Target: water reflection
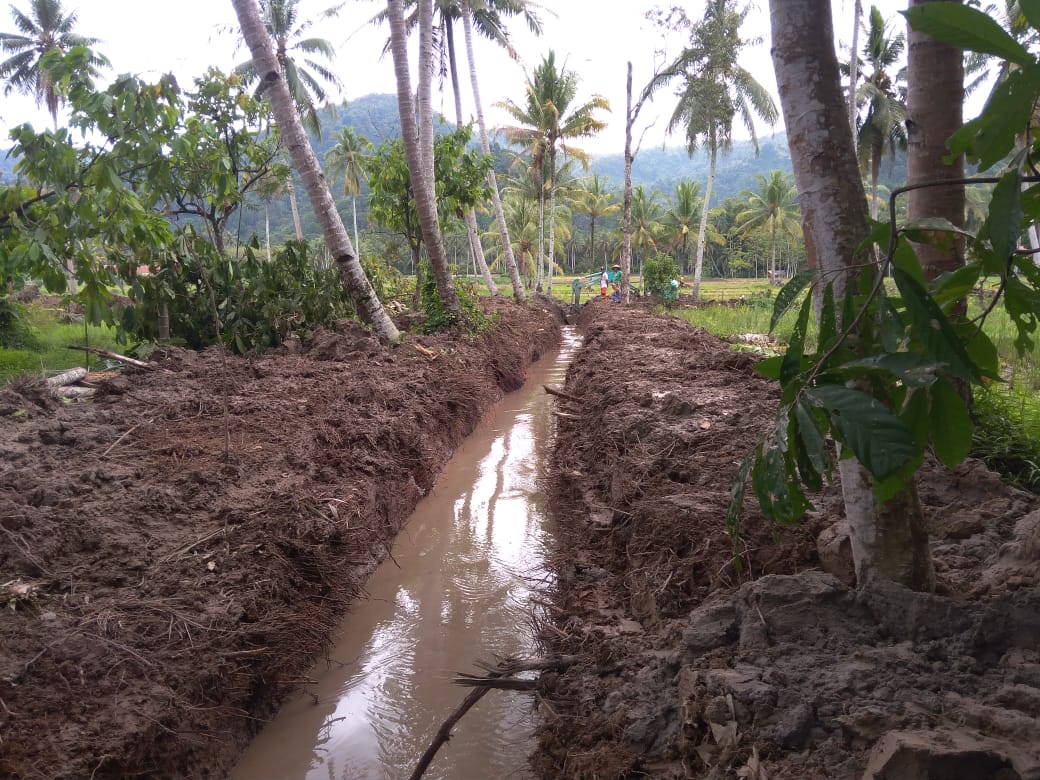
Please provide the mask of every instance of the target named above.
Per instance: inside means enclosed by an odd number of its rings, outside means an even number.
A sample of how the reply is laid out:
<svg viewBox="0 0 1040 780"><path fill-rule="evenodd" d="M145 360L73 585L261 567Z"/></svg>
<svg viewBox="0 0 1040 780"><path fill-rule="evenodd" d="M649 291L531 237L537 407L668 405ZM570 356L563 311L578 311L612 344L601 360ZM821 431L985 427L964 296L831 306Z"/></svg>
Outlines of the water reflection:
<svg viewBox="0 0 1040 780"><path fill-rule="evenodd" d="M331 662L311 673L320 680L317 690L291 699L248 749L232 776L233 780L399 780L406 777L446 716L456 708L467 691L450 683L456 671L472 671L474 659L531 652L532 641L525 618L532 579L542 576L545 506L539 483L552 434L552 402L540 385L560 383L579 340L569 329L558 357L541 360L522 389L506 398L449 462L431 493L422 501L392 549L393 558L378 569L368 584L369 599L359 603L343 622ZM492 691L467 714L425 775L428 780L470 778L526 778L533 712L527 695Z"/></svg>

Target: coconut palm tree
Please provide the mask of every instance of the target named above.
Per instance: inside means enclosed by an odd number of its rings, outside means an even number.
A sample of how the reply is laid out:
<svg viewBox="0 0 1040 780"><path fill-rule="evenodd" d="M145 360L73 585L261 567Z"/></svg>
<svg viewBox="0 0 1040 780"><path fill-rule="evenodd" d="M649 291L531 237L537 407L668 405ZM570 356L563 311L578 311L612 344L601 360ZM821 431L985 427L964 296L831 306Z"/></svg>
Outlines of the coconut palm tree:
<svg viewBox="0 0 1040 780"><path fill-rule="evenodd" d="M869 72L864 73L864 81L858 91L860 104L865 107L866 112L859 124L857 135L858 157L862 171L869 171L871 183L871 217L877 219L877 191L881 165L887 150L893 157L897 149L905 149L907 144L905 123L906 113L906 88L902 72L891 73L891 68L899 62L905 49L905 34L901 32L890 34L890 26L875 5L870 10L867 35L863 51Z"/></svg>
<svg viewBox="0 0 1040 780"><path fill-rule="evenodd" d="M574 210L589 216L590 220L590 236L589 249L590 269L594 270L597 266L595 247L596 225L598 219L616 214L622 206L617 200L617 192L606 187L605 180L598 173L592 176L583 180L576 194Z"/></svg>
<svg viewBox="0 0 1040 780"><path fill-rule="evenodd" d="M11 55L0 63L0 80L4 81L4 96L16 92L34 97L38 105L45 105L56 127L58 109L61 99L51 78L41 67L41 59L50 51L66 51L75 46L94 46L100 39L82 36L73 31L78 19L76 12L65 12L60 0L30 0L28 13L11 5L10 11L18 32L0 33L0 52ZM97 68L108 65L107 59L99 55L92 55L90 62L94 77Z"/></svg>
<svg viewBox="0 0 1040 780"><path fill-rule="evenodd" d="M680 273L689 271L689 261L688 238L694 227L699 221L702 202L699 196L699 184L686 180L680 180L676 186L675 194L661 220L662 225L671 247L678 257L681 253Z"/></svg>
<svg viewBox="0 0 1040 780"><path fill-rule="evenodd" d="M770 279L775 283L778 278L776 266L776 250L778 233L796 237L801 229L800 213L797 201L797 192L790 175L775 169L769 176L757 173L758 187L755 191L748 190L743 193L746 198L746 208L737 215L737 223L745 234L764 227L769 229L771 250Z"/></svg>
<svg viewBox="0 0 1040 780"><path fill-rule="evenodd" d="M662 210L655 191L648 192L643 185L638 185L633 188L631 211L631 238L633 254L637 267L640 256L644 259L648 254L657 250L661 239L662 227L661 220Z"/></svg>
<svg viewBox="0 0 1040 780"><path fill-rule="evenodd" d="M361 160L365 153L373 149L372 143L365 136L357 134L352 127L342 127L333 145L326 154L325 162L328 181L331 185L342 175L344 194L351 197L355 247L360 250L357 221L356 198L361 192L362 179L365 175Z"/></svg>
<svg viewBox="0 0 1040 780"><path fill-rule="evenodd" d="M268 83L265 93L306 189L327 246L337 265L339 273L361 319L370 325L381 341L392 342L399 338L399 332L387 314L365 274L341 220L308 139L294 100L284 78L275 78ZM279 73L277 56L268 35L256 0L232 0L244 38L259 72Z"/></svg>
<svg viewBox="0 0 1040 780"><path fill-rule="evenodd" d="M521 106L509 100L498 103L519 124L502 129L510 141L526 145L531 149L536 171L549 194L549 223L555 226L556 192L556 166L558 155L575 158L587 169L588 155L567 142L572 139L590 137L604 128L607 124L595 116L597 111L610 109L608 101L598 95L579 105L574 105L579 81L577 74L563 65L557 68L554 51L550 51L527 80L525 105ZM549 250L548 284L551 290L555 237L555 230L549 230Z"/></svg>
<svg viewBox="0 0 1040 780"><path fill-rule="evenodd" d="M685 132L688 152L692 156L702 144L709 152L709 174L702 205L695 270L693 296L698 298L703 264L707 223L719 152L731 149L733 122L738 116L750 135L757 155L758 147L754 119L756 115L771 123L776 121L779 113L767 90L737 61L742 48L759 41L741 38L740 29L749 12L749 7L739 7L734 0L708 0L703 21L691 23L689 44L676 59L653 78L644 91L644 95L651 95L663 86L676 80L680 80L679 99L668 123L669 132L682 128Z"/></svg>

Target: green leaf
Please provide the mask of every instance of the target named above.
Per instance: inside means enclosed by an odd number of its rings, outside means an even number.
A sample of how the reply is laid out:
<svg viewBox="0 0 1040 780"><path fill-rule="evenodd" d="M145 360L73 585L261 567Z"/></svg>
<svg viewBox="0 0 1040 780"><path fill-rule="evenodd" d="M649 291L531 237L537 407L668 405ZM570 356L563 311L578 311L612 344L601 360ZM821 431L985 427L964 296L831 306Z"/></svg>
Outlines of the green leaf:
<svg viewBox="0 0 1040 780"><path fill-rule="evenodd" d="M808 269L797 274L781 288L775 301L769 329L771 334L785 313L794 307L801 292L816 278L816 270Z"/></svg>
<svg viewBox="0 0 1040 780"><path fill-rule="evenodd" d="M935 281L935 290L933 297L940 306L945 306L950 303L964 299L972 291L979 280L981 273L981 266L977 263L971 263L952 272L942 274Z"/></svg>
<svg viewBox="0 0 1040 780"><path fill-rule="evenodd" d="M813 308L811 295L806 295L794 328L781 366L780 377L781 385L786 385L800 373L804 346L809 317Z"/></svg>
<svg viewBox="0 0 1040 780"><path fill-rule="evenodd" d="M844 363L827 372L828 376L840 377L844 379L883 375L894 377L910 387L926 387L935 381L937 372L944 366L917 353L906 352L877 355Z"/></svg>
<svg viewBox="0 0 1040 780"><path fill-rule="evenodd" d="M907 338L905 321L892 298L886 296L880 301L879 318L879 328L882 348L889 353L895 353L903 349Z"/></svg>
<svg viewBox="0 0 1040 780"><path fill-rule="evenodd" d="M823 385L806 390L806 396L827 411L834 432L840 434L839 438L853 453L862 465L877 479L883 479L894 473L917 453L917 448L912 434L901 420L876 399L861 391L838 385Z"/></svg>
<svg viewBox="0 0 1040 780"><path fill-rule="evenodd" d="M917 447L921 452L926 447L929 439L930 424L929 407L929 398L927 392L920 390L909 393L906 401L898 416L912 433Z"/></svg>
<svg viewBox="0 0 1040 780"><path fill-rule="evenodd" d="M727 509L725 521L728 533L735 545L739 537L739 518L743 505L746 489L748 476L754 464L758 452L757 448L746 454L739 467L733 481L730 500Z"/></svg>
<svg viewBox="0 0 1040 780"><path fill-rule="evenodd" d="M941 309L918 282L896 267L893 271L893 277L900 292L910 320L911 335L920 343L925 354L945 365L951 374L969 381L978 381L981 376Z"/></svg>
<svg viewBox="0 0 1040 780"><path fill-rule="evenodd" d="M931 404L930 415L931 439L936 456L945 465L951 468L963 462L970 450L974 428L965 402L955 387L948 381L941 379L931 387L929 392Z"/></svg>
<svg viewBox="0 0 1040 780"><path fill-rule="evenodd" d="M1018 245L1018 238L1022 230L1023 212L1022 208L1021 175L1017 170L1012 170L1003 175L995 187L992 195L986 222L990 242L997 260L1001 261L1002 265L996 272L1004 272L1007 260Z"/></svg>
<svg viewBox="0 0 1040 780"><path fill-rule="evenodd" d="M917 254L905 236L900 236L893 257L893 266L901 270L913 278L923 287L925 284L925 278Z"/></svg>
<svg viewBox="0 0 1040 780"><path fill-rule="evenodd" d="M1007 312L1014 322L1017 330L1015 346L1021 356L1032 351L1034 342L1030 335L1037 329L1037 318L1040 311L1040 292L1022 282L1016 274L1008 277L1004 295Z"/></svg>
<svg viewBox="0 0 1040 780"><path fill-rule="evenodd" d="M912 7L903 13L912 29L926 33L931 37L948 43L958 48L985 54L989 54L1019 65L1029 65L1034 61L1028 50L1020 44L993 19L980 11L957 2L932 2Z"/></svg>
<svg viewBox="0 0 1040 780"><path fill-rule="evenodd" d="M776 381L780 380L781 369L785 356L778 355L761 360L753 366L753 370L768 379Z"/></svg>
<svg viewBox="0 0 1040 780"><path fill-rule="evenodd" d="M971 232L955 225L945 218L935 217L928 217L905 221L901 229L913 241L922 242L927 239L927 234L935 232L950 233L964 236L973 237Z"/></svg>
<svg viewBox="0 0 1040 780"><path fill-rule="evenodd" d="M828 284L824 290L820 319L818 352L823 353L830 349L837 342L838 336L833 284Z"/></svg>
<svg viewBox="0 0 1040 780"><path fill-rule="evenodd" d="M786 456L775 441L762 444L752 472L752 485L763 513L775 522L782 525L791 525L796 523L810 506L794 478L793 469Z"/></svg>
<svg viewBox="0 0 1040 780"><path fill-rule="evenodd" d="M813 469L819 474L825 476L829 475L833 464L832 457L828 451L828 447L818 423L812 411L800 399L793 408L794 421L796 425L795 438L800 444Z"/></svg>
<svg viewBox="0 0 1040 780"><path fill-rule="evenodd" d="M1031 26L1035 29L1040 30L1040 0L1019 0L1019 7L1022 13Z"/></svg>
<svg viewBox="0 0 1040 780"><path fill-rule="evenodd" d="M988 169L1005 158L1015 148L1018 138L1030 124L1033 106L1040 91L1040 68L1029 66L1012 72L993 89L987 102L985 112L978 118L967 123L950 138L947 145L952 157L964 153L977 163L979 169Z"/></svg>

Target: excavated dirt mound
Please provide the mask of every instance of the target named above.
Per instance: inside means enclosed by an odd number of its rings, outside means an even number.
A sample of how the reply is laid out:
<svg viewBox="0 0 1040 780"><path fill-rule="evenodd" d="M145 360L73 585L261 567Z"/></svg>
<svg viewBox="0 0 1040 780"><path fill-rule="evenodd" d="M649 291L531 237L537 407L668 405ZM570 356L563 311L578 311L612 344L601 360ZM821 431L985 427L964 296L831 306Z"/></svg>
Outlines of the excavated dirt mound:
<svg viewBox="0 0 1040 780"><path fill-rule="evenodd" d="M740 571L723 520L738 463L771 423L777 404L776 387L752 372L754 358L678 320L594 301L583 309L586 345L568 372L550 494L557 527L555 619L543 632L550 649L581 659L564 673L542 675L543 722L534 763L546 778L793 778L934 780L952 778L1006 780L1040 777L1040 499L1005 485L976 461L951 471L929 464L920 483L940 583L938 595L917 594L893 585L858 591L849 587L850 562L840 499L834 490L821 496L805 525L777 531L762 518L750 496L741 521Z"/></svg>
<svg viewBox="0 0 1040 780"><path fill-rule="evenodd" d="M102 384L94 401L63 404L38 385L21 382L0 391L0 586L6 606L0 624L0 778L222 778L245 741L326 646L330 632L446 460L494 401L520 385L529 363L559 343L558 318L542 310L498 302L498 326L486 338L408 336L400 346L386 348L351 322L256 358L170 349L152 356L158 371L128 370Z"/></svg>

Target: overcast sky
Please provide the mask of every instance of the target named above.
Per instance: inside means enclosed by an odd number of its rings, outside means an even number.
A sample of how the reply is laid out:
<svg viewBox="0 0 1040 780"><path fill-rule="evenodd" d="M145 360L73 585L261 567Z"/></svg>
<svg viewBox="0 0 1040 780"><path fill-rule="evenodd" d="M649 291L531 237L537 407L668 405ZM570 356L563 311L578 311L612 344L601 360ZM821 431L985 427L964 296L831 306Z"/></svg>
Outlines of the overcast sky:
<svg viewBox="0 0 1040 780"><path fill-rule="evenodd" d="M552 48L559 60L580 74L579 101L598 93L608 99L613 110L607 117L608 127L598 138L578 145L593 154L623 153L626 62L632 61L635 91L649 78L660 49L674 57L682 40L667 40L643 16L659 3L628 0L542 0L543 36L534 38L518 18L509 25L520 59L514 62L495 46L481 40L476 53L482 98L492 127L509 121L493 104L501 99L523 100L525 75ZM211 64L225 70L249 57L244 47L236 48L237 22L230 0L179 0L175 3L146 2L142 0L64 0L65 7L78 12L78 32L102 40L97 48L111 60L113 73L133 72L150 81L171 70L186 87ZM380 54L389 30L366 24L384 5L376 0L346 0L338 17L315 24L310 34L330 40L339 52L332 66L343 80L345 100L376 92L394 92L392 57ZM767 2L758 0L743 30L744 38L762 37L762 43L748 48L741 61L775 96L776 87L770 59ZM27 99L12 95L0 99L0 146L10 128L26 120L47 126L50 120ZM674 99L667 89L642 111L640 126L654 124L645 136L644 146L665 142L663 129ZM833 0L839 42L847 48L851 38L852 0ZM333 0L300 0L300 19L315 19ZM454 119L454 110L448 83L435 92L435 109ZM459 39L466 119L472 115L468 74L460 28ZM886 17L901 25L897 11L906 8L907 0L874 0ZM703 14L703 0L683 4L691 18ZM14 31L5 3L0 15L0 31ZM681 136L667 139L668 145L681 145ZM27 8L27 0L12 0L16 6ZM772 132L768 126L759 129L760 135Z"/></svg>

